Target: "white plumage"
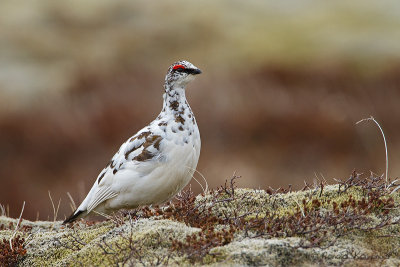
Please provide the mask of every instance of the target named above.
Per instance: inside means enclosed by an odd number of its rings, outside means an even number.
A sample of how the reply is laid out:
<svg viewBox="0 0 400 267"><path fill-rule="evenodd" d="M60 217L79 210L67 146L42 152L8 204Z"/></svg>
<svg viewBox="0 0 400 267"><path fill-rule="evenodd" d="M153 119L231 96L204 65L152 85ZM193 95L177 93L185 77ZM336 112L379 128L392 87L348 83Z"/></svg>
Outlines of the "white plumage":
<svg viewBox="0 0 400 267"><path fill-rule="evenodd" d="M164 86L165 91L162 111L157 118L125 142L107 165L100 173L87 196L77 209L64 223L69 223L94 211L107 214L122 208L130 209L145 205L159 204L169 200L181 190L191 179L198 162L201 144L199 131L193 114L185 96L185 88L188 82L194 79L194 75L202 73L199 69L187 61L179 61L170 66L167 73Z"/></svg>

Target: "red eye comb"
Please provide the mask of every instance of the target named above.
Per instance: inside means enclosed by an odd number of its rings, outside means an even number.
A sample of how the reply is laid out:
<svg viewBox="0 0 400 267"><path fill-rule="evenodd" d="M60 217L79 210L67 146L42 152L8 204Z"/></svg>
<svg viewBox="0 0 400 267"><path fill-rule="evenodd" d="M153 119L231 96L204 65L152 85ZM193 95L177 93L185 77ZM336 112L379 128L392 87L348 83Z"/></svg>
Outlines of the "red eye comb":
<svg viewBox="0 0 400 267"><path fill-rule="evenodd" d="M186 68L182 65L177 65L173 67L173 70L181 69L185 69Z"/></svg>

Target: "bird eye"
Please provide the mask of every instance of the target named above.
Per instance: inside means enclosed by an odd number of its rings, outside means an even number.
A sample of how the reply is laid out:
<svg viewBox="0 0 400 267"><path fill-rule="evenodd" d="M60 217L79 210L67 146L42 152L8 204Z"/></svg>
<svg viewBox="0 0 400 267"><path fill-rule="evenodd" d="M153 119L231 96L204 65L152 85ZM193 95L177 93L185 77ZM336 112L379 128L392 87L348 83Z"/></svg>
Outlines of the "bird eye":
<svg viewBox="0 0 400 267"><path fill-rule="evenodd" d="M173 70L180 72L181 72L186 69L185 68L183 65L182 65L177 65L173 67Z"/></svg>

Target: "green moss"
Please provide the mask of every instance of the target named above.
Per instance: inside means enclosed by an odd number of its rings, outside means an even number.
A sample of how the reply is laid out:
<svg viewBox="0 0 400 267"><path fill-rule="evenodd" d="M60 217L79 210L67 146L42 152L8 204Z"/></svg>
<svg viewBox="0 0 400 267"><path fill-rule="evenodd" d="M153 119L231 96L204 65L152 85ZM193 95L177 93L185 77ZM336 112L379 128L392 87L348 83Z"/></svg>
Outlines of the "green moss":
<svg viewBox="0 0 400 267"><path fill-rule="evenodd" d="M351 186L345 191L337 185L317 189L281 194L269 194L265 191L240 188L210 192L204 196L197 196L191 208L196 207L200 211L186 216L201 216L193 221L204 229L195 228L173 220L183 218L169 215L168 219L164 219L166 214L154 216L152 212L135 217L131 220L126 217L118 223L108 221L89 226L83 223L75 224L73 229L61 226L61 222L37 222L21 221L25 229L17 232L26 239L27 254L21 263L22 266L69 266L79 264L93 266L118 265L175 265L221 265L308 265L312 264L343 265L351 265L395 263L400 254L398 247L400 228L398 224L393 224L400 216L398 209L385 210L378 200L386 204L391 196L396 207L400 204L399 194L388 195L383 190L366 214L358 207L352 207L349 200L359 201L369 198L367 190L361 186ZM322 220L310 221L305 224L310 233L291 232L291 224L303 219L302 211L318 218L333 215L333 202L338 206L344 217L350 221L330 225ZM261 220L272 212L282 226L276 233L264 232L265 228L251 228L250 224ZM215 236L206 234L209 232L228 231L231 226L234 230L233 240L224 245L224 239L215 243ZM0 216L0 224L7 226L12 223L11 229L0 230L0 238L10 239L17 220ZM194 247L182 250L172 245L178 241L183 245L189 245ZM187 254L192 250L200 249L204 251L193 258ZM188 236L198 236L202 238L197 241L187 241ZM216 216L217 220L206 221L211 216ZM213 244L209 243L208 238L214 238ZM186 212L182 209L180 216ZM313 228L315 221L318 227ZM290 218L297 219L290 222Z"/></svg>

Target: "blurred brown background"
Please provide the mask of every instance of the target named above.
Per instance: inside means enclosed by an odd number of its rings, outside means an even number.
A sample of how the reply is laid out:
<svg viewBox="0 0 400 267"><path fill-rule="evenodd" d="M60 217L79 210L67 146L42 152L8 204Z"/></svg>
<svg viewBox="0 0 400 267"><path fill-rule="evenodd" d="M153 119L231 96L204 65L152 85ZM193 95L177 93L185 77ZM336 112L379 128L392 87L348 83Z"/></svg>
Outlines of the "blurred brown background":
<svg viewBox="0 0 400 267"><path fill-rule="evenodd" d="M203 144L198 169L206 178L210 187L219 186L236 171L242 178L238 185L246 187L302 187L304 181L312 183L316 176L323 177L332 184L334 178L345 178L353 171L383 173L385 168L384 146L378 129L370 122L355 126L358 120L373 115L381 124L388 140L390 177L396 177L400 170L400 107L400 5L398 1L343 1L322 2L315 0L289 2L285 1L165 1L161 2L116 0L24 1L3 0L0 5L0 203L9 206L11 216L18 216L24 199L26 203L24 218L35 219L39 212L39 219L52 218L52 206L47 194L50 190L56 204L61 197L59 220L71 212L66 192L70 192L77 204L83 199L100 171L125 140L157 116L162 104L163 81L167 67L176 60L187 59L202 69L203 73L189 86L187 95L198 120ZM200 187L193 181L193 189L199 191Z"/></svg>

